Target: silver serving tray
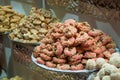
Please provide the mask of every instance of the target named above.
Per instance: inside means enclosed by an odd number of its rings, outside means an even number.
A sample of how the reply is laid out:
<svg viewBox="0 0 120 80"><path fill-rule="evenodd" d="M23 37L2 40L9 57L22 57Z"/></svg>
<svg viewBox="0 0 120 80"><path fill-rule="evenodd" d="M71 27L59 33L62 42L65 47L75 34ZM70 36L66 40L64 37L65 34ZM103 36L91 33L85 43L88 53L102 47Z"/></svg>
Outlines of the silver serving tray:
<svg viewBox="0 0 120 80"><path fill-rule="evenodd" d="M96 71L95 69L93 70L86 70L88 69L80 70L62 70L55 68L51 68L46 66L42 64L37 63L36 59L33 55L32 53L31 57L32 61L37 65L40 67L50 71L60 72L67 73L90 73Z"/></svg>
<svg viewBox="0 0 120 80"><path fill-rule="evenodd" d="M15 42L23 44L31 44L40 45L40 42L34 43L28 42L24 42L17 40L15 40L11 39L9 35L8 34L8 38L13 42Z"/></svg>

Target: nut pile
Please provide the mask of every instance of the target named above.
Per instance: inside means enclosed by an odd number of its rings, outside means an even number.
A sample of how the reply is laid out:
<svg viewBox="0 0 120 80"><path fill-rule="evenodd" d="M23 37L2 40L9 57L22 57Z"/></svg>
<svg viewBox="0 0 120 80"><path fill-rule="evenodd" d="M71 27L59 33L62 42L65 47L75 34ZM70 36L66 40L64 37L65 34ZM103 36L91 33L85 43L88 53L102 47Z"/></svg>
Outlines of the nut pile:
<svg viewBox="0 0 120 80"><path fill-rule="evenodd" d="M36 59L38 63L43 64L47 66L52 68L56 68L64 70L81 70L88 66L89 67L88 65L86 67L86 65L87 60L91 59L95 60L100 57L103 58L105 58L106 61L108 61L112 53L115 52L115 48L116 46L114 42L111 37L107 35L103 32L102 31L97 29L93 29L87 22L76 22L75 20L69 19L62 23L58 23L54 24L51 30L47 33L46 37L41 40L41 44L40 45L35 47L33 54ZM94 61L93 63L92 65L96 66ZM89 68L91 69L93 69L94 68ZM87 63L88 64L89 64L89 62Z"/></svg>
<svg viewBox="0 0 120 80"><path fill-rule="evenodd" d="M97 64L97 65L101 67L100 69L94 78L94 80L120 80L120 59L119 61L120 57L120 53L118 52L117 52L113 54L112 55L110 58L109 63L105 63L103 60L105 59L98 61L101 63ZM99 64L104 63L101 65Z"/></svg>
<svg viewBox="0 0 120 80"><path fill-rule="evenodd" d="M23 17L25 16L21 14L20 14L17 12L13 10L11 6L0 6L0 32L7 32L12 30L16 28L17 26L18 28L18 25Z"/></svg>
<svg viewBox="0 0 120 80"><path fill-rule="evenodd" d="M30 15L21 20L21 23L20 23L18 28L16 29L9 35L12 40L19 41L25 43L33 43L40 42L40 41L46 34L49 30L50 29L51 29L50 23L53 23L58 21L57 18L53 17L53 13L52 15L51 11L43 9L38 9L34 7L33 7L30 12Z"/></svg>

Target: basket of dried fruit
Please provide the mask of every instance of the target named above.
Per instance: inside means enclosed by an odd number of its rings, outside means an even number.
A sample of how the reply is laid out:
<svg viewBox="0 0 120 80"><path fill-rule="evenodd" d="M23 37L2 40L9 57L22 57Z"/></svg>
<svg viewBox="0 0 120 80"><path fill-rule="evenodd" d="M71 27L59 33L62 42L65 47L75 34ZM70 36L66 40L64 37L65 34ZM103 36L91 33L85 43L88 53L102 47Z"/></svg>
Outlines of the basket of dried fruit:
<svg viewBox="0 0 120 80"><path fill-rule="evenodd" d="M115 51L116 45L114 41L110 36L106 34L102 31L97 29L92 28L87 22L76 22L75 20L69 19L62 23L58 23L54 24L52 28L42 40L40 45L35 47L31 59L32 57L32 61L40 67L46 70L58 74L57 76L60 77L59 73L64 74L64 75L70 77L66 80L86 80L89 74L95 70L96 70L96 62L97 58L103 58L105 59L104 62L108 62L108 61L110 57ZM51 77L51 79L55 78L56 77ZM61 76L60 80L63 80ZM50 74L49 72L47 73Z"/></svg>

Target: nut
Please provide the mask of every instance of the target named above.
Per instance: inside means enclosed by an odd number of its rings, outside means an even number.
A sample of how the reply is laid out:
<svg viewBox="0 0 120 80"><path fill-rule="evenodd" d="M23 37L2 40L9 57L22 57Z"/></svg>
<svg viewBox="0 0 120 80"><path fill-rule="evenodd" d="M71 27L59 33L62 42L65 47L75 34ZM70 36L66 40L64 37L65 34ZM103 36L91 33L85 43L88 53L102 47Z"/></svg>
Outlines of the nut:
<svg viewBox="0 0 120 80"><path fill-rule="evenodd" d="M46 13L47 10L43 9L32 8L31 11L30 15L26 16L25 17L21 19L21 16L23 15L16 15L17 14L15 11L15 15L14 15L10 17L10 27L19 27L17 28L11 32L12 36L9 37L12 37L12 39L16 37L21 40L18 41L26 43L33 43L40 42L43 37L44 39L44 37L47 33L51 27L49 29L48 26L49 24L46 23L44 13ZM54 20L53 20L53 16L52 16L48 18L52 20L51 22L53 22L57 20L58 19ZM15 24L17 23L20 25ZM14 34L15 37L13 37ZM15 36L16 35L18 36ZM21 41L22 40L24 41Z"/></svg>
<svg viewBox="0 0 120 80"><path fill-rule="evenodd" d="M12 30L16 28L18 25L20 21L24 16L22 16L11 8L13 7L11 6L7 5L9 6L0 6L0 20L2 27L1 25L2 29L1 28L0 32L7 32Z"/></svg>

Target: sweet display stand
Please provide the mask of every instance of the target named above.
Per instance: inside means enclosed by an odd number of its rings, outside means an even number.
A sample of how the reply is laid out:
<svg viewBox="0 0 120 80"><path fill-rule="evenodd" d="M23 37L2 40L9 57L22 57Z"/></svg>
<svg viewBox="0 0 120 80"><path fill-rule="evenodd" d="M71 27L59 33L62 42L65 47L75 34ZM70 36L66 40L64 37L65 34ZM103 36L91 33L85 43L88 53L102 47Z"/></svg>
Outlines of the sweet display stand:
<svg viewBox="0 0 120 80"><path fill-rule="evenodd" d="M8 77L12 77L18 75L22 77L23 79L24 80L86 80L91 73L92 72L74 72L56 71L41 67L41 66L35 64L32 59L31 56L34 49L38 44L36 44L24 43L11 40L11 53L10 62L8 68ZM107 32L108 31L108 33L111 32L112 32L112 36L115 40L119 47L119 39L120 41L119 37L120 33L116 31L120 29L116 29L113 25L111 29L111 27L106 27L102 29ZM64 11L65 7L64 9L62 5L62 8L54 7L55 5L52 7L51 7L44 5L44 8L53 8L55 12L55 13L59 13L57 15L60 19L63 18L63 17L66 13L66 11ZM79 18L83 18L82 22L83 21L86 21L90 23L90 24L93 23L93 26L97 28L101 28L102 27L97 27L96 24L96 16L95 19L93 19L94 14L92 17L90 16L90 20L87 15L86 17L87 14L84 15L86 16L84 17L79 14L78 15ZM117 33L114 34L118 34L118 36L114 36L113 32L115 30ZM101 19L99 20L99 15L97 18L98 21L102 22L102 20ZM56 1L60 1L58 0L53 0ZM108 30L109 28L111 30L109 31ZM73 9L75 8L73 5ZM85 10L87 9L82 8ZM59 12L63 11L62 12L62 13ZM107 20L104 21L107 22ZM47 0L50 1L52 0ZM70 0L73 1L74 1L74 0ZM95 9L97 8L92 8ZM93 14L89 14L90 15L91 15ZM95 14L96 15L97 17L97 14ZM44 1L46 0L42 0ZM79 3L78 5L80 5ZM108 16L107 14L106 16ZM0 39L2 39L1 37ZM63 1L64 3L64 0ZM78 0L75 0L76 1ZM101 15L100 17L101 18Z"/></svg>

